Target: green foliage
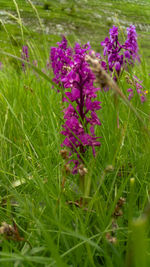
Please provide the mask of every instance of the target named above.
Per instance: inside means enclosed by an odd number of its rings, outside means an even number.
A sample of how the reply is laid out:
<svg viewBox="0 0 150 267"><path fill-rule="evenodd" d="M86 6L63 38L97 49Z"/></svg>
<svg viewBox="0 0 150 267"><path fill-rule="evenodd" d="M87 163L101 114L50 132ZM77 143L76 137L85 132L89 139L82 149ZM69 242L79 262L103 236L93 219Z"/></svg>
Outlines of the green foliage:
<svg viewBox="0 0 150 267"><path fill-rule="evenodd" d="M149 207L145 210L150 199L149 195L150 185L150 140L142 125L136 116L120 98L118 98L117 113L112 90L106 93L99 91L98 98L102 103L102 109L98 112L102 125L96 129L96 136L102 136L102 145L97 151L95 159L90 152L87 156L87 165L88 173L86 181L88 185L86 198L81 206L77 205L82 195L79 186L79 177L70 174L65 177L65 184L62 188L64 162L59 154L61 142L63 138L60 134L62 122L62 115L61 96L51 82L52 74L50 70L46 70L47 80L45 75L41 73L41 69L45 67L50 45L54 45L61 38L55 33L46 37L41 28L40 35L30 29L23 29L23 35L19 34L20 42L23 43L23 39L30 49L30 60L38 59L37 71L30 66L26 66L26 72L22 71L20 61L15 57L9 57L1 53L3 67L0 71L0 187L0 224L4 221L11 225L15 222L22 240L11 240L2 235L0 237L0 266L71 266L109 266L117 267L128 266L150 266L149 217ZM91 37L95 48L98 47L108 29L106 28L103 33L98 35L98 22L94 20L85 22L83 18L89 19L86 9L83 13L82 4L76 1L73 12L74 17L69 20L84 29L84 36L75 31L75 35L70 34L68 38L71 44L77 39L88 41ZM21 47L15 46L11 38L12 28L15 34L22 31L14 25L5 25L7 29L7 40L5 30L2 34L2 39L7 41L7 45L2 47L8 52L20 56ZM145 89L149 90L150 85L149 76L149 68L142 57L141 65L134 66L133 73L139 77L143 82ZM142 105L137 97L133 98L132 103L149 129L149 104L150 98L148 92L148 101ZM127 84L124 72L119 85L122 91L126 94ZM69 13L65 6L61 20L68 20ZM118 209L119 198L127 199L125 203ZM96 32L93 37L89 34L95 26ZM44 16L42 12L41 6L36 6L41 16ZM55 14L60 15L59 10L54 5ZM23 5L24 1L17 1L19 7ZM89 13L92 14L91 3L89 1ZM117 212L122 210L122 216L117 216ZM117 118L119 114L119 129L117 125ZM93 1L97 8L99 1ZM32 16L38 18L32 10ZM30 9L26 2L25 9ZM116 1L112 1L112 5L116 5ZM139 9L140 3L134 8ZM127 11L126 4L123 12ZM80 25L82 19L84 27ZM33 39L29 38L33 33ZM127 3L129 8L131 3ZM81 11L77 13L77 8Z"/></svg>
<svg viewBox="0 0 150 267"><path fill-rule="evenodd" d="M44 11L45 10L49 10L50 6L50 3L46 2L45 2L43 6Z"/></svg>

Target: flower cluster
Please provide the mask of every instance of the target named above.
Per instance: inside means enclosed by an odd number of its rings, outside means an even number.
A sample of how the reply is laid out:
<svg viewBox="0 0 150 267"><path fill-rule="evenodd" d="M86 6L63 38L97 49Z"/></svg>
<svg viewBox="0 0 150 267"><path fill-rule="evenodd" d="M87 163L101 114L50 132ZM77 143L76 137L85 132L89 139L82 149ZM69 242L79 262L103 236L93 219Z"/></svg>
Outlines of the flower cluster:
<svg viewBox="0 0 150 267"><path fill-rule="evenodd" d="M109 30L110 38L106 37L104 41L100 43L103 47L103 50L104 60L101 60L101 64L103 68L107 71L109 70L110 72L115 74L114 75L113 77L116 82L123 68L127 68L128 64L133 64L136 59L138 59L139 61L138 51L137 36L135 28L135 26L131 25L130 26L127 30L127 39L123 45L119 43L118 36L118 27L113 26L113 28ZM108 63L107 65L107 61L108 59Z"/></svg>
<svg viewBox="0 0 150 267"><path fill-rule="evenodd" d="M63 86L62 82L62 78L66 78L65 77L68 71L68 69L71 64L72 60L71 61L72 53L72 49L67 47L67 41L65 37L63 35L62 41L57 43L58 45L58 47L51 47L50 58L50 60L55 77L54 77L53 81L60 86Z"/></svg>
<svg viewBox="0 0 150 267"><path fill-rule="evenodd" d="M119 78L123 70L129 71L128 70L129 65L133 65L136 60L140 62L140 59L138 53L137 33L134 25L129 25L131 26L127 28L127 38L124 44L120 44L118 38L118 27L113 26L113 27L109 32L110 37L106 37L104 41L100 43L103 47L103 52L104 58L100 60L101 65L105 71L109 72L111 73L114 80L117 81ZM146 101L146 97L147 91L143 90L142 81L140 81L137 77L133 77L133 81L134 82L128 83L133 85L131 89L130 87L127 91L129 94L128 98L130 101L133 97L135 93L133 88L137 88L136 89L136 91L140 97L142 103ZM104 87L104 91L107 91L109 88Z"/></svg>
<svg viewBox="0 0 150 267"><path fill-rule="evenodd" d="M126 40L124 45L123 47L125 50L124 54L126 59L128 59L130 64L133 62L131 61L140 60L139 58L138 51L137 36L136 29L134 25L130 25L129 29L128 27L127 30L127 40Z"/></svg>
<svg viewBox="0 0 150 267"><path fill-rule="evenodd" d="M83 155L87 149L87 147L92 147L93 153L95 157L95 146L100 146L100 142L96 139L98 139L95 134L94 127L96 125L101 125L100 121L96 113L96 111L100 109L100 102L96 100L92 100L97 97L96 91L100 88L95 88L94 85L95 77L90 68L88 63L86 62L85 58L90 48L89 44L85 44L82 48L77 42L74 49L67 48L67 41L64 37L58 48L52 48L51 52L51 56L52 66L54 71L55 77L55 82L61 84L65 90L63 101L68 103L68 107L63 110L65 122L62 126L64 131L60 132L65 136L65 140L63 141L62 146L68 147L71 153L71 154L75 152L77 155L77 160L72 161L75 163L74 172L77 170L77 165L83 161Z"/></svg>

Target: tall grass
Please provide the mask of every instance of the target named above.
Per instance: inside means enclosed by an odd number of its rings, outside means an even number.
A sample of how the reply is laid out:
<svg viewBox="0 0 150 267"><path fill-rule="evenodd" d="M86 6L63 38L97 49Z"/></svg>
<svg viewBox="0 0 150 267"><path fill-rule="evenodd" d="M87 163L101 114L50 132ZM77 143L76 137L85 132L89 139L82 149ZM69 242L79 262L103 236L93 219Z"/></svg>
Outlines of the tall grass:
<svg viewBox="0 0 150 267"><path fill-rule="evenodd" d="M62 188L63 170L64 163L59 153L63 138L60 134L63 118L61 110L61 96L53 86L51 72L46 72L49 79L40 71L46 63L47 55L40 50L32 41L27 41L33 52L31 56L34 60L38 57L40 62L37 69L27 66L26 72L21 71L21 62L16 58L5 56L3 68L0 72L0 158L0 224L4 221L10 225L14 222L23 240L12 240L1 234L0 266L56 266L60 267L65 266L115 266L150 266L149 222L149 209L145 209L149 202L150 178L150 144L149 137L137 117L120 97L118 101L119 117L119 128L117 127L116 114L116 107L113 100L113 91L111 90L106 93L99 91L98 98L102 103L102 108L98 113L102 126L96 129L97 136L102 136L101 147L97 149L96 159L89 152L88 161L88 174L86 178L91 187L86 203L82 206L76 204L82 195L79 185L79 176L69 175L65 177L66 181ZM137 95L131 103L149 129L149 93L147 101L142 105ZM148 67L142 58L141 65L135 66L133 71L143 81L145 88L149 89ZM127 84L124 74L119 85L122 92L126 94ZM117 209L120 198L127 200ZM25 29L21 25L21 30Z"/></svg>

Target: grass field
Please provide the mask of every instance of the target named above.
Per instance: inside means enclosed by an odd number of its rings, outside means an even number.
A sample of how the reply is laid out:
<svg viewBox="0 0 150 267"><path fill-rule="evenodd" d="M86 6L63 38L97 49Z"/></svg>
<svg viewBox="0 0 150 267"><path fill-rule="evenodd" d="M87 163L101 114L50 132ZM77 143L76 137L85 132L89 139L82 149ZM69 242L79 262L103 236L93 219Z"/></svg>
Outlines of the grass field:
<svg viewBox="0 0 150 267"><path fill-rule="evenodd" d="M150 86L149 65L150 60L149 45L150 23L150 4L148 0L142 1L47 1L47 6L41 1L35 1L33 5L30 1L0 0L0 11L6 11L0 13L1 22L0 27L0 60L2 64L0 72L0 224L7 222L7 229L0 227L0 266L9 267L37 266L78 267L98 266L119 267L125 266L134 267L150 267L150 137L150 101L149 90ZM60 35L65 34L71 47L76 41L84 43L88 41L97 52L102 51L100 44L108 34L110 28L114 25L118 26L124 39L124 30L131 22L137 26L141 60L129 73L130 76L135 75L142 81L144 89L148 91L146 102L142 104L137 93L131 101L132 108L120 97L114 98L115 94L112 89L107 92L98 91L98 99L101 103L102 108L97 113L102 125L96 127L96 135L101 137L101 146L97 148L95 158L90 150L86 156L85 165L88 172L85 177L85 192L81 191L80 180L80 175L65 174L65 185L61 185L64 179L64 161L60 154L61 146L64 136L60 134L62 128L63 120L61 95L52 81L53 74L51 69L46 69L46 64L51 46L56 46L56 42L61 39ZM24 73L19 60L23 45L28 45L30 53L30 61L37 60L38 64L37 68L29 65ZM119 88L128 97L127 90L126 72L119 81Z"/></svg>

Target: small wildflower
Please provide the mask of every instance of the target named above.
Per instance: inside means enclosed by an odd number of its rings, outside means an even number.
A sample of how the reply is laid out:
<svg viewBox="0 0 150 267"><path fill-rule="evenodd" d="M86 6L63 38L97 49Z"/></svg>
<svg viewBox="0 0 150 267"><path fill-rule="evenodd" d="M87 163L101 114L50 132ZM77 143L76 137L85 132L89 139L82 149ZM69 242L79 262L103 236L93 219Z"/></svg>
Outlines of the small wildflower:
<svg viewBox="0 0 150 267"><path fill-rule="evenodd" d="M28 63L29 61L29 55L28 46L23 46L22 49L21 57L22 59L27 61ZM22 64L23 71L25 71L25 64L23 61Z"/></svg>
<svg viewBox="0 0 150 267"><path fill-rule="evenodd" d="M146 96L148 92L147 90L143 90L143 84L142 86L143 81L139 80L136 76L133 76L133 79L132 84L129 80L130 85L131 83L134 87L134 89L131 88L127 89L127 92L129 92L128 100L131 100L134 96L134 95L136 92L139 96L142 104L143 103L146 101ZM128 80L126 81L128 82Z"/></svg>

